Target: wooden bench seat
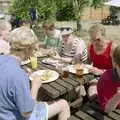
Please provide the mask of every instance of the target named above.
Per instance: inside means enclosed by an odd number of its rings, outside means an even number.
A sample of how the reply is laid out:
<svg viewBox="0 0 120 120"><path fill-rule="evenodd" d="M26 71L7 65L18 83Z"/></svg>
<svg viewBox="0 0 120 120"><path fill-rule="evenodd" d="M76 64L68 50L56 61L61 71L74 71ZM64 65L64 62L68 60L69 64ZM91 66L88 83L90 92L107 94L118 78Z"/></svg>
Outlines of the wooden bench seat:
<svg viewBox="0 0 120 120"><path fill-rule="evenodd" d="M84 107L81 108L71 116L70 120L120 120L120 110L118 109L117 109L114 111L108 114L104 112L100 109L99 104L95 101L91 102L89 102L82 106Z"/></svg>

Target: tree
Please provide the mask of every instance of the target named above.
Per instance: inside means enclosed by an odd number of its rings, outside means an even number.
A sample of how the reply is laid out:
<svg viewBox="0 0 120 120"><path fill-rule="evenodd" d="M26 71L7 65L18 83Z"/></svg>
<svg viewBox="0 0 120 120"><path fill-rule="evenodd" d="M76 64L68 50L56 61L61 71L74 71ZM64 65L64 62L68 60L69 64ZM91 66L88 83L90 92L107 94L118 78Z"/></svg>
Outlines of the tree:
<svg viewBox="0 0 120 120"><path fill-rule="evenodd" d="M81 28L81 17L85 7L88 5L89 5L89 0L72 0L74 13L75 15L77 27L77 30L80 30Z"/></svg>
<svg viewBox="0 0 120 120"><path fill-rule="evenodd" d="M40 17L42 17L42 19L46 19L52 16L53 17L55 17L56 12L56 8L57 8L55 3L54 0L12 0L11 3L11 5L9 9L10 13L15 14L23 19L30 19L29 11L31 8L35 8L38 12Z"/></svg>
<svg viewBox="0 0 120 120"><path fill-rule="evenodd" d="M95 9L101 6L103 1L105 0L12 0L11 7L10 6L10 11L11 13L15 13L15 14L23 19L30 19L30 17L28 13L28 12L30 8L35 8L38 12L41 19L41 16L43 20L46 19L50 18L52 16L54 18L56 18L56 15L57 11L61 11L62 9L62 13L65 15L66 15L67 20L69 20L73 17L75 17L76 22L77 26L77 30L80 30L81 28L81 16L82 16L84 12L84 8L86 8L86 6L90 6L95 8ZM71 16L71 17L68 16L72 15ZM69 14L66 14L67 13Z"/></svg>
<svg viewBox="0 0 120 120"><path fill-rule="evenodd" d="M91 7L94 7L94 9L101 7L103 4L104 0L91 0Z"/></svg>

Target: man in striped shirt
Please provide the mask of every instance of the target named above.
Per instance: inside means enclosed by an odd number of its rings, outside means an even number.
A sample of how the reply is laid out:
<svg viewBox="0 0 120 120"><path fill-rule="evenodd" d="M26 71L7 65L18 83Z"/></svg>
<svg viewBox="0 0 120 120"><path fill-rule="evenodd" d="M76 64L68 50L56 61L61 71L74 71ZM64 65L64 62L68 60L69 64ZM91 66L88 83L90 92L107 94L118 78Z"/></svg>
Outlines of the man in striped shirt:
<svg viewBox="0 0 120 120"><path fill-rule="evenodd" d="M66 28L63 28L61 31L62 39L60 44L58 48L58 52L60 56L59 58L62 60L70 62L74 61L75 63L77 59L78 62L78 60L84 63L88 62L87 61L88 54L87 49L85 42L81 39L72 34L73 32L72 28L68 28L70 27Z"/></svg>

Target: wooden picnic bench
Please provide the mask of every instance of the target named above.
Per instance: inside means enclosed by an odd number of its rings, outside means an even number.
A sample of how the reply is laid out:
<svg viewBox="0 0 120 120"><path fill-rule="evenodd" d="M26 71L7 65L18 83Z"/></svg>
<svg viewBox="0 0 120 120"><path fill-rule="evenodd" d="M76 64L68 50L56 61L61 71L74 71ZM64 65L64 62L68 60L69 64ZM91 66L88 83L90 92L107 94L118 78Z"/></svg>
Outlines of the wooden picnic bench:
<svg viewBox="0 0 120 120"><path fill-rule="evenodd" d="M120 120L120 110L118 109L117 109L112 112L108 114L106 113L102 110L101 110L99 105L97 101L93 101L91 102L87 102L86 104L79 108L79 110L73 114L71 116L69 120Z"/></svg>

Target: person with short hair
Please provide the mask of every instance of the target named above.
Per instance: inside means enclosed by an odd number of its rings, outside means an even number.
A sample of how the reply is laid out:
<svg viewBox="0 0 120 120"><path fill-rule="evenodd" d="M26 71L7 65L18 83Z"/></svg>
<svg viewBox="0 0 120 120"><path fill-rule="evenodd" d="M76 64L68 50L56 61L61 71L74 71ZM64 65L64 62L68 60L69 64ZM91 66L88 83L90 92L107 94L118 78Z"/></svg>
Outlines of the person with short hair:
<svg viewBox="0 0 120 120"><path fill-rule="evenodd" d="M116 46L115 42L111 41L113 40L108 40L105 36L106 31L104 26L100 24L96 24L94 25L89 29L89 33L91 37L91 44L89 46L89 57L90 61L94 64L92 65L100 70L97 71L101 70L101 74L102 73L105 71L103 70L110 69L112 68L112 63L111 54L113 50Z"/></svg>
<svg viewBox="0 0 120 120"><path fill-rule="evenodd" d="M37 102L36 100L38 91L41 85L41 80L39 76L37 75L33 76L33 80L31 82L31 92L30 90L29 77L27 73L21 67L21 61L23 61L27 59L34 54L35 43L36 41L36 37L32 34L29 36L27 29L24 29L24 31L21 35L21 31L16 38L13 36L9 35L14 38L8 39L10 39L11 49L11 55L0 55L0 104L0 118L1 120L5 120L9 118L11 120L38 120L46 120L51 117L58 114L58 119L61 120L67 120L70 116L70 110L67 101L63 100L61 100L55 101L49 104L50 103L44 102ZM25 42L22 41L25 39Z"/></svg>
<svg viewBox="0 0 120 120"><path fill-rule="evenodd" d="M98 96L98 100L102 109L106 112L108 112L108 113L114 110L116 109L114 108L120 108L120 45L118 45L114 50L112 56L112 60L113 68L109 70L105 70L107 71L105 72L104 73L100 78L97 85Z"/></svg>
<svg viewBox="0 0 120 120"><path fill-rule="evenodd" d="M91 39L91 43L90 43L88 51L89 53L88 55L89 59L93 65L93 67L91 67L90 71L95 74L100 75L104 73L106 69L107 70L112 68L112 60L111 55L113 50L116 46L115 42L112 41L107 39L105 36L106 31L104 26L100 24L96 24L92 26L91 26L89 30L89 32ZM96 83L97 85L98 80L94 79L95 80L90 81L90 86L88 90L88 94L89 98L91 98L95 96L96 96L97 92Z"/></svg>

